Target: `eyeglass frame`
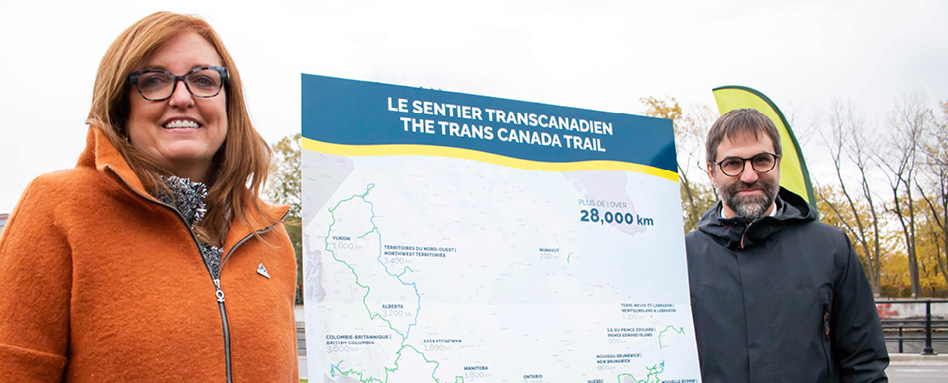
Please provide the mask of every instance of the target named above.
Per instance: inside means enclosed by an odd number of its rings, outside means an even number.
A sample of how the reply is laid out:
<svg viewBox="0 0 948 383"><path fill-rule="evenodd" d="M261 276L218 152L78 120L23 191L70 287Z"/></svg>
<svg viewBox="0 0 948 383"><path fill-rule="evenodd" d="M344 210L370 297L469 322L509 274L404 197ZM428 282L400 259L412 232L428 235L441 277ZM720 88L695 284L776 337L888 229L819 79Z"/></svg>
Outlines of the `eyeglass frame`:
<svg viewBox="0 0 948 383"><path fill-rule="evenodd" d="M746 165L749 160L751 163L751 168L758 173L766 173L774 169L782 156L768 152L761 152L749 158L746 158L734 156L730 156L726 157L720 161L713 163L713 164L718 166L722 173L730 177L735 177L741 175L746 169ZM762 155L768 155L773 157L773 166L769 169L761 171L756 168L752 160ZM724 170L722 163L732 159L740 159L742 164L741 170L734 174L730 174Z"/></svg>
<svg viewBox="0 0 948 383"><path fill-rule="evenodd" d="M200 98L210 98L219 95L221 90L229 87L229 73L226 67L218 66L203 66L192 69L181 75L176 75L166 70L151 68L135 71L130 73L127 79L128 86L134 86L142 98L149 101L163 101L168 99L173 95L176 90L178 81L185 83L185 87L192 96ZM155 99L150 99L146 97L138 86L137 82L141 74L150 72L166 73L173 77L172 89L167 97ZM217 92L212 95L205 96L201 96L194 94L190 87L187 75L208 69L216 71L221 75L221 83Z"/></svg>

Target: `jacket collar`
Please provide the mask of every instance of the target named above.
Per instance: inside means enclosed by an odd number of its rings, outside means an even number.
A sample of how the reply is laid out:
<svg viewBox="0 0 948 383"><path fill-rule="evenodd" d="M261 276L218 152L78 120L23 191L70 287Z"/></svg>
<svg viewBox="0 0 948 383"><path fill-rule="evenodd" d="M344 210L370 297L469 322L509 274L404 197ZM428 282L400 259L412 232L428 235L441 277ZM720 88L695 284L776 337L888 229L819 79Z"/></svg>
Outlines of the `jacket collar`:
<svg viewBox="0 0 948 383"><path fill-rule="evenodd" d="M96 127L90 125L86 141L86 147L81 154L77 163L77 167L85 167L94 168L100 172L107 174L109 169L134 191L143 196L152 200L155 200L145 189L139 178L135 174L116 148L112 145L103 133Z"/></svg>
<svg viewBox="0 0 948 383"><path fill-rule="evenodd" d="M93 168L109 176L111 172L125 185L141 197L156 203L161 203L147 192L141 181L118 151L98 128L90 126L86 141L86 147L81 154L77 163L77 167ZM249 227L241 221L236 219L232 220L224 246L226 252L238 242L255 232L268 230L282 221L290 207L285 205L273 206L265 204L262 214L255 215L253 221L257 223ZM243 206L248 207L247 202Z"/></svg>
<svg viewBox="0 0 948 383"><path fill-rule="evenodd" d="M786 227L816 220L816 213L801 197L780 186L776 201L776 213L772 216L766 216L758 218L750 222L741 217L726 219L721 217L722 202L718 201L703 215L699 223L698 230L708 235L722 245L732 249L745 248L764 242L771 236Z"/></svg>

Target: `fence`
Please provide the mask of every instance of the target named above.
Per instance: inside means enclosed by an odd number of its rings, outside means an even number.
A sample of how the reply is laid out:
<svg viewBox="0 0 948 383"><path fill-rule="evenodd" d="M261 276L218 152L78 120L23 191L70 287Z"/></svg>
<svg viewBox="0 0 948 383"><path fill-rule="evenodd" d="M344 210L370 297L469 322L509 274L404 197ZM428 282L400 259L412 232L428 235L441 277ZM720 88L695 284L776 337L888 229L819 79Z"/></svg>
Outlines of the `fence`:
<svg viewBox="0 0 948 383"><path fill-rule="evenodd" d="M898 342L898 352L903 354L905 342L925 343L921 351L921 355L932 355L936 354L933 346L934 342L948 342L948 315L943 314L948 312L948 299L926 299L922 300L877 300L876 303L883 329L886 333L885 340ZM936 306L937 314L933 315L933 304L939 304L943 306Z"/></svg>

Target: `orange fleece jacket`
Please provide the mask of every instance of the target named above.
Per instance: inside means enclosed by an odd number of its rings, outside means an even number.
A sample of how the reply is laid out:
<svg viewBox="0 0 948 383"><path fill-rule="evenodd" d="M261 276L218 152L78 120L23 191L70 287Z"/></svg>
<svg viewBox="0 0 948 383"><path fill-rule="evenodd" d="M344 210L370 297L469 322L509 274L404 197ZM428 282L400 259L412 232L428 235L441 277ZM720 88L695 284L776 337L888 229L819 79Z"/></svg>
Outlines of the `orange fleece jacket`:
<svg viewBox="0 0 948 383"><path fill-rule="evenodd" d="M0 240L0 373L0 382L226 382L224 327L215 284L187 227L172 208L161 204L151 197L114 147L94 128L90 128L86 147L75 168L39 176L28 186L11 216ZM287 206L267 208L266 225L251 228L233 221L225 245L220 281L229 331L233 382L298 382L295 323L293 307L297 271L293 249L281 222ZM272 278L267 278L256 272L262 263ZM266 243L252 235L257 231Z"/></svg>

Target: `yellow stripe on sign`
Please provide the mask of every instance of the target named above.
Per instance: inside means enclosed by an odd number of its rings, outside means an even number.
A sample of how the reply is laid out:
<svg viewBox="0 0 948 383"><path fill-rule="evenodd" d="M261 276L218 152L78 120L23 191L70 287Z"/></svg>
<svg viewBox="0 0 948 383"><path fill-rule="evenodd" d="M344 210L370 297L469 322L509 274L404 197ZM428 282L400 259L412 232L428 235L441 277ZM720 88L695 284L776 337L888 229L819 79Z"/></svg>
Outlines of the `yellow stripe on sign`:
<svg viewBox="0 0 948 383"><path fill-rule="evenodd" d="M782 154L780 170L780 185L804 198L811 205L815 204L813 193L808 171L797 141L788 123L781 112L767 97L753 89L739 86L728 86L712 89L719 111L722 115L732 110L745 108L754 109L768 116L774 123L780 135L782 150Z"/></svg>
<svg viewBox="0 0 948 383"><path fill-rule="evenodd" d="M342 156L400 156L404 155L419 156L429 156L464 159L504 166L523 170L556 171L603 170L622 170L646 174L659 177L678 182L678 174L674 172L645 165L615 161L586 161L559 163L535 161L519 159L469 149L424 145L347 145L322 142L304 137L302 141L303 149L316 152Z"/></svg>

